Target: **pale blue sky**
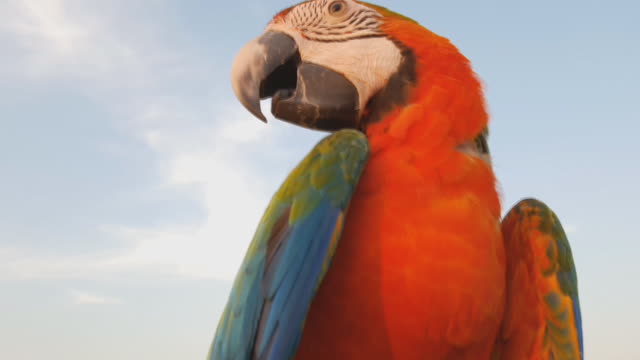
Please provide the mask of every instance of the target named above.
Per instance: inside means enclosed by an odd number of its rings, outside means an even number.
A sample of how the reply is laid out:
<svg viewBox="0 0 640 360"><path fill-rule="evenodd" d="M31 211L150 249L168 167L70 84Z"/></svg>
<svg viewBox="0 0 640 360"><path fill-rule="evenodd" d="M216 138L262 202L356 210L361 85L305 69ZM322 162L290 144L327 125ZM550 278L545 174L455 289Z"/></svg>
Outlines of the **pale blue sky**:
<svg viewBox="0 0 640 360"><path fill-rule="evenodd" d="M267 126L254 119L236 103L229 85L230 64L241 45L260 33L272 14L293 3L288 1L49 0L0 0L0 289L0 308L4 309L0 327L0 358L13 360L50 359L203 359L241 257L272 191L321 135L273 121ZM490 145L507 208L526 195L541 198L555 209L569 232L579 275L587 357L591 359L640 359L636 338L640 332L640 278L637 205L640 201L639 121L640 8L636 1L395 1L377 2L412 17L437 33L447 36L469 57L485 83L492 116Z"/></svg>

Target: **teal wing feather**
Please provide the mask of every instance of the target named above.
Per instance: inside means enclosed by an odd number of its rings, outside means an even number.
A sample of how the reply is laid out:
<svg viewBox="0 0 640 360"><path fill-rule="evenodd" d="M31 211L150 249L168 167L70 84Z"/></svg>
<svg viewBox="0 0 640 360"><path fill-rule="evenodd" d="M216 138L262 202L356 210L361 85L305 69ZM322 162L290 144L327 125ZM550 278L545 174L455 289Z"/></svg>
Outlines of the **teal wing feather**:
<svg viewBox="0 0 640 360"><path fill-rule="evenodd" d="M324 138L291 173L271 201L252 241L235 281L225 310L220 321L208 356L210 360L289 359L294 355L300 340L307 312L317 289L330 263L342 230L343 222L350 200L369 155L368 144L365 135L355 130L342 130Z"/></svg>
<svg viewBox="0 0 640 360"><path fill-rule="evenodd" d="M558 218L544 203L534 199L525 199L518 203L507 215L503 221L502 226L507 258L507 301L500 348L502 359L530 358L556 360L576 360L583 359L583 342L582 323L579 299L577 274L570 245L566 235Z"/></svg>

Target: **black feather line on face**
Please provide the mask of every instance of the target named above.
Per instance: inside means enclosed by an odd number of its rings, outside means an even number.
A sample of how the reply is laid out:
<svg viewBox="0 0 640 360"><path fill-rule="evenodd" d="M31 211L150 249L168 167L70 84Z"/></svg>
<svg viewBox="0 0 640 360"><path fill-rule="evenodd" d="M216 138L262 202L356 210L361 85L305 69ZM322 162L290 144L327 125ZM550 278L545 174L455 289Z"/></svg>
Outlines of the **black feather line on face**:
<svg viewBox="0 0 640 360"><path fill-rule="evenodd" d="M324 0L322 1L309 1L298 5L290 9L285 21L302 33L303 35L311 40L325 42L339 42L362 38L383 36L379 28L381 15L372 9L360 7L351 12L346 18L337 23L333 23L335 18L330 19L327 10L331 0Z"/></svg>
<svg viewBox="0 0 640 360"><path fill-rule="evenodd" d="M382 34L370 34L366 35L357 35L349 37L337 38L328 39L324 38L317 38L313 36L307 36L308 39L314 41L320 42L327 43L346 42L347 41L359 39L376 38L387 37L386 35Z"/></svg>
<svg viewBox="0 0 640 360"><path fill-rule="evenodd" d="M366 130L367 125L382 120L385 115L392 110L398 107L402 107L408 103L410 90L417 84L416 61L416 57L412 50L397 42L394 43L401 49L402 57L402 61L396 73L391 76L386 86L373 96L369 101L366 107L365 116L361 121L362 130Z"/></svg>

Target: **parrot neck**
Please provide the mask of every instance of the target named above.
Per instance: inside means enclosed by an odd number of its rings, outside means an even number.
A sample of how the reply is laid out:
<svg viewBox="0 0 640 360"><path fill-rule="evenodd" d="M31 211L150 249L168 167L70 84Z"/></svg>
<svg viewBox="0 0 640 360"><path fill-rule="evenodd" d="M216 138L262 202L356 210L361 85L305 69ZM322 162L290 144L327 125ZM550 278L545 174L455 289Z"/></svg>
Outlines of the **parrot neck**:
<svg viewBox="0 0 640 360"><path fill-rule="evenodd" d="M369 105L366 132L373 144L384 144L412 142L417 146L432 147L444 142L451 142L451 147L464 147L485 133L488 123L488 117L480 82L474 73L469 62L449 40L433 33L416 23L402 18L388 18L382 25L382 30L397 43L403 52L404 60L396 74L378 96L374 97Z"/></svg>
<svg viewBox="0 0 640 360"><path fill-rule="evenodd" d="M391 80L387 90L382 90L379 97L372 99L377 110L367 122L366 132L370 139L384 138L383 143L409 142L422 143L424 147L432 147L443 142L452 142L452 147L460 147L472 142L484 133L488 124L488 117L480 82L474 73L469 62L449 40L433 33L414 22L394 17L383 24L383 30L392 38L398 42L404 53L404 59L396 78ZM385 109L374 103L386 103L392 109Z"/></svg>
<svg viewBox="0 0 640 360"><path fill-rule="evenodd" d="M480 185L476 192L484 194L493 211L499 215L500 208L498 195L495 189L495 178L492 170L485 140L488 118L481 85L471 68L469 61L447 40L412 22L401 19L392 19L383 24L385 32L411 54L404 57L406 63L412 66L413 71L405 72L403 86L391 100L395 106L387 111L377 110L367 123L366 133L370 143L372 157L400 159L404 157L421 175L445 186L453 184L471 184Z"/></svg>

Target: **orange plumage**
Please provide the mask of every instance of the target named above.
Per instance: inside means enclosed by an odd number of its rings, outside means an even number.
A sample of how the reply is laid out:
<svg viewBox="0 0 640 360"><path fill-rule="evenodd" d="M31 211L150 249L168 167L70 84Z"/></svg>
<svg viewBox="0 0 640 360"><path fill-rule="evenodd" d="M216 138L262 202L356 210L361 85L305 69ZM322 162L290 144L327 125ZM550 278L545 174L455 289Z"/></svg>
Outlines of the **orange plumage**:
<svg viewBox="0 0 640 360"><path fill-rule="evenodd" d="M335 132L319 143L286 180L272 200L243 263L213 343L210 359L274 359L321 360L331 359L548 360L583 360L582 324L575 267L569 243L555 214L544 203L530 198L519 202L501 223L501 208L486 141L488 118L481 85L466 58L450 42L409 19L386 9L359 1L317 0L303 2L278 14L263 35L241 50L232 70L233 89L245 107L262 120L259 98L273 96L272 113L278 118L301 126Z"/></svg>
<svg viewBox="0 0 640 360"><path fill-rule="evenodd" d="M480 159L461 152L458 147L473 140L487 125L488 118L480 85L467 60L449 41L406 19L388 16L382 30L402 43L411 44L416 60L417 86L411 90L409 104L388 114L383 120L368 127L366 131L371 147L371 157L354 196L345 224L344 232L333 262L311 306L296 359L424 359L426 354L438 359L489 359L499 330L505 305L505 253L500 227L500 206L493 173L489 165ZM328 314L343 314L339 318Z"/></svg>

